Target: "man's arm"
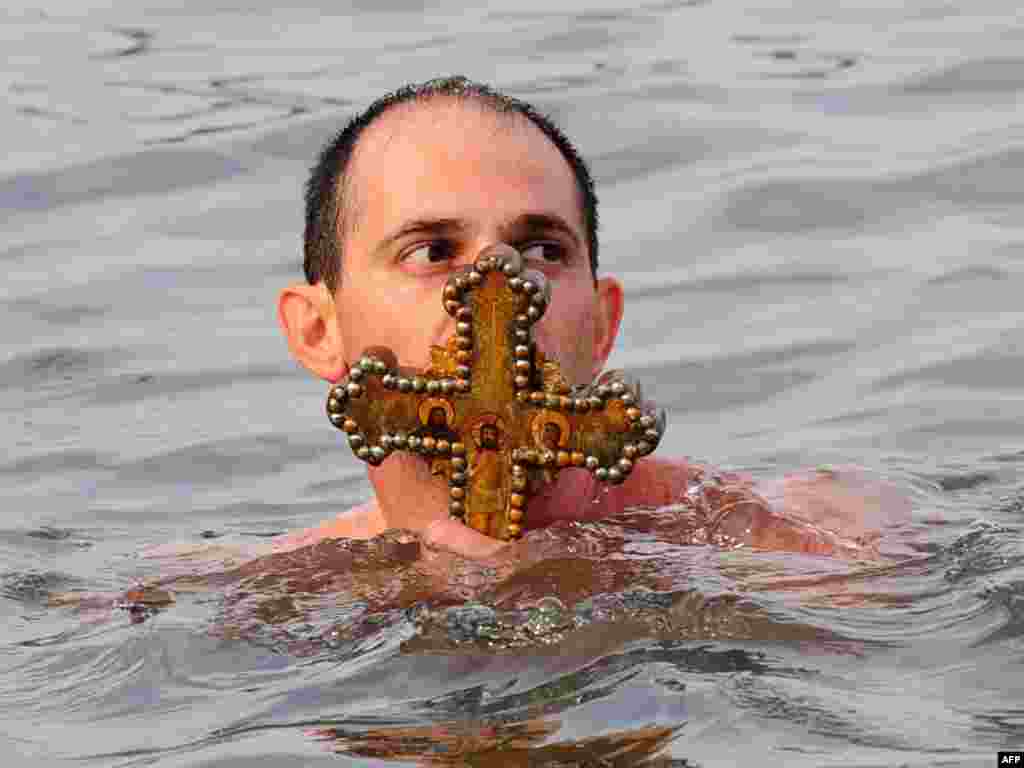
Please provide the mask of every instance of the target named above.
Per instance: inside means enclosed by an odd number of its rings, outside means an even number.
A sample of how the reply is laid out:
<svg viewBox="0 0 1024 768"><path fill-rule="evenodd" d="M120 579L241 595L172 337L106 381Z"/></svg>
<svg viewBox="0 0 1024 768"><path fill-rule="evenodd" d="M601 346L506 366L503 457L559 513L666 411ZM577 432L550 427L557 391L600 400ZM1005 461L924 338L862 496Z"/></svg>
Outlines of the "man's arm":
<svg viewBox="0 0 1024 768"><path fill-rule="evenodd" d="M854 466L792 473L775 482L755 483L751 477L729 472L718 473L682 459L648 458L639 463L625 484L594 496L600 501L586 516L595 520L629 507L660 507L679 503L703 509L706 524L735 541L759 549L860 557L873 552L883 529L910 521L910 499L895 487Z"/></svg>
<svg viewBox="0 0 1024 768"><path fill-rule="evenodd" d="M386 528L375 499L348 510L314 527L279 536L273 540L274 552L288 551L313 544L321 540L338 538L357 539L369 539L382 533Z"/></svg>

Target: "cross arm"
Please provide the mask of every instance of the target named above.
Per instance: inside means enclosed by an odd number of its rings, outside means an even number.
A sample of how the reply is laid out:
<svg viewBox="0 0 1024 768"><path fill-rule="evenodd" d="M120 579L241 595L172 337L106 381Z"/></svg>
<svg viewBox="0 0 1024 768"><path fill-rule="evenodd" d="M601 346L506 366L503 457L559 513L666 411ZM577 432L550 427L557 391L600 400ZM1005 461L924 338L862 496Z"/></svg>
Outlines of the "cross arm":
<svg viewBox="0 0 1024 768"><path fill-rule="evenodd" d="M432 369L425 372L398 366L393 352L388 348L377 347L366 350L352 367L346 380L330 388L327 405L328 417L335 426L347 434L349 444L356 456L372 465L379 465L394 449L423 454L424 458L449 456L462 450L458 441L434 437L436 430L426 429L431 407L441 407L448 425L454 422L451 403L453 393L462 392L467 388L464 380L447 377Z"/></svg>
<svg viewBox="0 0 1024 768"><path fill-rule="evenodd" d="M533 431L536 450L521 450L519 456L526 464L556 470L572 466L590 470L598 480L619 484L629 475L636 461L654 451L665 431L666 421L665 411L642 399L640 384L620 371L609 371L589 386L572 389L561 396L552 392L534 397L532 403L538 410L533 419ZM546 444L544 437L549 424L556 426Z"/></svg>

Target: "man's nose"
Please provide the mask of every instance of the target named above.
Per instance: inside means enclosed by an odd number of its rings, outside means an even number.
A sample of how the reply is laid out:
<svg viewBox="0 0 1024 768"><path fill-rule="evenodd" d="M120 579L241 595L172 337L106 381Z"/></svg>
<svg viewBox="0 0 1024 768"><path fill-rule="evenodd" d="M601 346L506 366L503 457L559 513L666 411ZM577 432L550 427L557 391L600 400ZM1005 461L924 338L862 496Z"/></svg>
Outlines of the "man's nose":
<svg viewBox="0 0 1024 768"><path fill-rule="evenodd" d="M483 257L489 257L494 261L500 263L502 259L516 259L521 264L521 253L510 244L501 240L498 234L478 238L468 247L463 249L455 260L452 268L453 276L466 280L467 288L470 281L470 275L475 272L474 265ZM447 306L448 298L442 295L442 305L434 331L434 345L442 345L456 331L458 320Z"/></svg>
<svg viewBox="0 0 1024 768"><path fill-rule="evenodd" d="M507 248L518 253L514 246L501 238L497 233L493 233L477 237L466 250L466 252L460 255L457 261L458 267L471 267L479 257L487 253L496 257L501 256Z"/></svg>

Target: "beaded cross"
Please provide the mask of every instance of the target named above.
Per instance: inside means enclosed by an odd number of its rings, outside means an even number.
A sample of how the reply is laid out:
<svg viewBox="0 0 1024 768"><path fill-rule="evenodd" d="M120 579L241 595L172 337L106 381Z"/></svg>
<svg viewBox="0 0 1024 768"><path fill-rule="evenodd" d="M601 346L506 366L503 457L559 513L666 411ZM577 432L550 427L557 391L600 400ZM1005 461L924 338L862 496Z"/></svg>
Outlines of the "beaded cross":
<svg viewBox="0 0 1024 768"><path fill-rule="evenodd" d="M543 273L525 269L521 255L508 245L496 245L482 251L473 264L453 273L443 290L443 307L456 321L456 330L443 347L431 346L431 363L424 371L400 368L392 350L370 347L351 368L347 377L330 388L326 408L331 423L346 433L354 455L376 467L397 449L418 454L428 461L435 476L444 476L449 486L449 512L479 532L504 540L521 536L529 497L563 468L576 467L589 470L600 480L619 485L630 474L636 460L654 451L665 429L665 414L642 400L639 386L619 372L607 372L590 385L571 387L561 374L557 361L547 360L532 339L532 326L545 314L552 288Z"/></svg>

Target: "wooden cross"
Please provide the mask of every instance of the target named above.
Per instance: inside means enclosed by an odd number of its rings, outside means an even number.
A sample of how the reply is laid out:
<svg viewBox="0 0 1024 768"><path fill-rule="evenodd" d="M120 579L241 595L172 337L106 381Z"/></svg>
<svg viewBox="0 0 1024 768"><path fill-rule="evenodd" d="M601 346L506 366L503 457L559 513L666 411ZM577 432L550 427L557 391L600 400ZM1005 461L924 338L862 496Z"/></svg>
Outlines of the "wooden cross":
<svg viewBox="0 0 1024 768"><path fill-rule="evenodd" d="M431 346L431 365L423 371L399 367L393 351L377 347L366 350L347 376L328 391L327 410L331 422L346 433L356 457L376 466L397 449L419 454L449 483L449 512L478 531L501 540L520 537L529 497L566 467L582 467L592 472L597 479L618 485L630 474L636 460L655 450L665 428L665 416L642 401L639 386L626 380L620 372L609 372L585 387L569 387L555 361L546 360L533 341L532 328L550 303L550 285L542 273L524 269L521 255L508 245L499 245L483 250L473 265L453 273L443 290L444 309L456 319L456 330L443 347Z"/></svg>

